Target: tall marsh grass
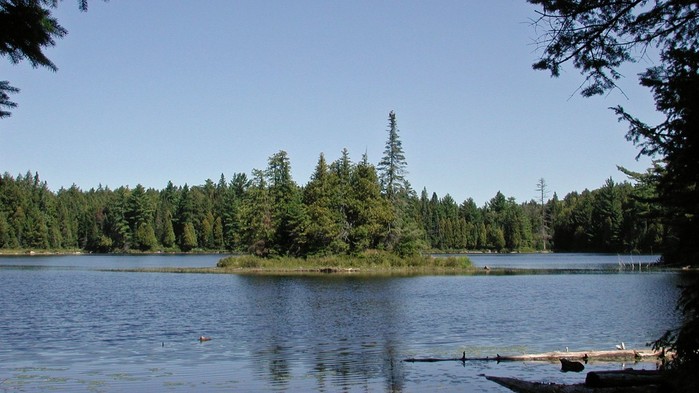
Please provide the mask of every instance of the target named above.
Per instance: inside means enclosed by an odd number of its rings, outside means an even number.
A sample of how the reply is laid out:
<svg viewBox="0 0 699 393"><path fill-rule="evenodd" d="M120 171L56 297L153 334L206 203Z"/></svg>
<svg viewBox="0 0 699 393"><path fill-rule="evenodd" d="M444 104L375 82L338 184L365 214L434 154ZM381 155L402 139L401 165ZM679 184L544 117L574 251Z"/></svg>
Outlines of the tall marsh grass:
<svg viewBox="0 0 699 393"><path fill-rule="evenodd" d="M473 267L469 257L463 256L442 258L442 257L421 256L403 257L386 252L370 250L355 256L338 255L332 256L315 256L303 258L293 257L262 258L248 255L226 257L219 261L217 266L221 268L232 269L287 270L313 270L336 269L341 270L345 269L374 270L393 270L397 269L410 270L467 270Z"/></svg>

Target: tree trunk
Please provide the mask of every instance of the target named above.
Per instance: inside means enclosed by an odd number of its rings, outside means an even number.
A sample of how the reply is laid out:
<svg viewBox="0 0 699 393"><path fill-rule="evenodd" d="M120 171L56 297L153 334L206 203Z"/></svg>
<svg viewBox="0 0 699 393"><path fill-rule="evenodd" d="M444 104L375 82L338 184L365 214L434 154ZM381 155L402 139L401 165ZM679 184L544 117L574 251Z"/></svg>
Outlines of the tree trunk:
<svg viewBox="0 0 699 393"><path fill-rule="evenodd" d="M589 387L610 387L631 386L648 385L652 384L659 385L664 382L663 376L659 371L651 370L630 370L599 371L589 372L585 381L585 385Z"/></svg>
<svg viewBox="0 0 699 393"><path fill-rule="evenodd" d="M486 376L487 379L518 393L656 393L662 391L658 385L633 386L611 387L589 387L582 384L574 384L570 385L533 382L525 381L513 378L489 376Z"/></svg>

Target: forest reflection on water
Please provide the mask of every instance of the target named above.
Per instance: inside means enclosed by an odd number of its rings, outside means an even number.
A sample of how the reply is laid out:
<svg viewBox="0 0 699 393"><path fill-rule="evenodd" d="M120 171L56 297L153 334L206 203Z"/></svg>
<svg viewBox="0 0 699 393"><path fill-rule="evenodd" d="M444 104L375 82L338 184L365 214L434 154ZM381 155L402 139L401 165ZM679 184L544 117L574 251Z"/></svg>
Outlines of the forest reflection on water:
<svg viewBox="0 0 699 393"><path fill-rule="evenodd" d="M21 390L120 391L148 390L189 391L309 391L406 391L447 390L467 386L472 391L506 391L481 377L481 373L557 382L580 381L582 375L561 373L556 364L542 363L447 362L430 364L404 363L405 358L427 356L434 357L487 356L560 350L611 349L622 340L630 347L641 348L678 322L674 311L679 277L673 273L630 273L517 276L438 276L386 277L351 275L259 276L106 272L94 270L89 257L64 257L38 262L29 258L0 258L0 367L4 388ZM112 264L153 265L155 259L138 261L146 256L108 259ZM188 265L187 255L162 259L171 265ZM617 368L622 364L592 363L587 370ZM214 265L216 258L201 258L194 263ZM199 343L199 335L211 336L211 341ZM653 362L635 366L653 368ZM96 257L101 269L107 263Z"/></svg>

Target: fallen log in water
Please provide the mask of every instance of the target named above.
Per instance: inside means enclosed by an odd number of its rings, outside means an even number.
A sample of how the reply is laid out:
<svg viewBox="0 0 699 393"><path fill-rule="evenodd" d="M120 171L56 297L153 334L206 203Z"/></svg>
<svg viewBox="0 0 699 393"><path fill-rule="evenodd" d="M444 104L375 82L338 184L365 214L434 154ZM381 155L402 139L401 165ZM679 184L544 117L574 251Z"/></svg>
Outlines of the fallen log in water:
<svg viewBox="0 0 699 393"><path fill-rule="evenodd" d="M660 371L652 370L638 370L629 369L625 370L599 371L588 372L585 382L585 385L589 387L613 387L628 386L651 385L658 385L664 383L664 379L663 375Z"/></svg>
<svg viewBox="0 0 699 393"><path fill-rule="evenodd" d="M429 363L434 362L455 361L459 361L464 362L468 360L472 360L474 359L469 359L465 357L465 352L463 352L463 356L460 358L409 358L402 360L405 362L424 362Z"/></svg>
<svg viewBox="0 0 699 393"><path fill-rule="evenodd" d="M614 350L592 351L586 351L566 352L558 351L536 354L515 355L507 356L496 356L495 360L504 361L557 361L561 358L572 360L580 360L584 361L593 360L609 360L613 361L620 360L638 360L643 359L656 358L662 354L660 352L645 350Z"/></svg>
<svg viewBox="0 0 699 393"><path fill-rule="evenodd" d="M525 381L513 378L490 376L486 376L487 379L518 393L652 393L659 392L659 385L608 387L590 387L583 384L574 384L568 385L562 384L544 383Z"/></svg>
<svg viewBox="0 0 699 393"><path fill-rule="evenodd" d="M512 355L502 356L498 354L493 357L465 357L465 351L461 358L410 358L403 360L407 362L428 362L451 361L495 361L499 362L510 361L552 361L557 362L562 358L569 360L578 360L586 362L591 360L608 361L615 361L638 360L657 358L663 355L661 352L648 350L638 350L629 349L625 350L584 351L568 352L563 352L559 351L536 354Z"/></svg>

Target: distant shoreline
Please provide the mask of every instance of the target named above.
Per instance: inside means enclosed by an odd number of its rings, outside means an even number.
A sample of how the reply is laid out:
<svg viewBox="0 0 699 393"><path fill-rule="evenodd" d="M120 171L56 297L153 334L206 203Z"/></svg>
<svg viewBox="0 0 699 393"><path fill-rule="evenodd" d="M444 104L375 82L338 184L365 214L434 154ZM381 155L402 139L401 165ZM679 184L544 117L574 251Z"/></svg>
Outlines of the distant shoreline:
<svg viewBox="0 0 699 393"><path fill-rule="evenodd" d="M81 250L62 250L58 251L44 250L8 250L0 249L0 257L5 256L54 256L77 255L122 255L129 256L166 255L239 255L233 252L223 251L191 251L187 252L179 251L149 251L145 252L139 251L112 252L102 253L89 252Z"/></svg>

